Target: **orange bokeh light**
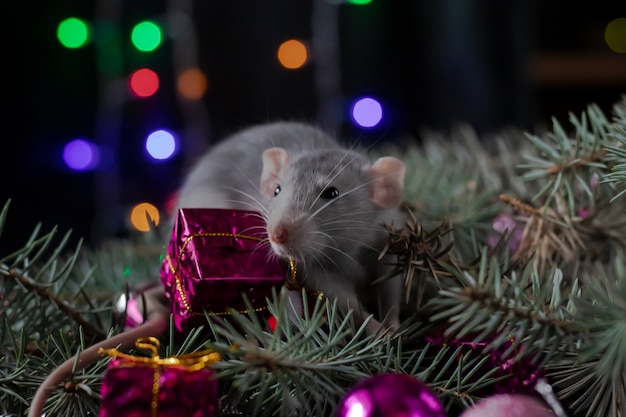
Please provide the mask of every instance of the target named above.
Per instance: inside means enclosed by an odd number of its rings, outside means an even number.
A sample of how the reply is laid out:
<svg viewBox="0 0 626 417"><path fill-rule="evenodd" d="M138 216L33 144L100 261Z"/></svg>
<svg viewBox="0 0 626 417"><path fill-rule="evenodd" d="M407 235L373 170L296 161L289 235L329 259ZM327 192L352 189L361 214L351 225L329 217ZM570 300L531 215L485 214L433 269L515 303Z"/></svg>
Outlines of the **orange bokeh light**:
<svg viewBox="0 0 626 417"><path fill-rule="evenodd" d="M277 55L278 59L282 66L288 69L296 69L300 68L306 64L308 60L308 50L304 43L300 41L292 39L284 42L279 46Z"/></svg>
<svg viewBox="0 0 626 417"><path fill-rule="evenodd" d="M208 84L206 75L198 68L191 68L182 72L179 76L177 82L178 92L184 97L191 100L199 99L206 93Z"/></svg>
<svg viewBox="0 0 626 417"><path fill-rule="evenodd" d="M132 208L130 216L130 221L133 226L138 230L144 232L150 231L152 222L154 225L158 225L160 220L160 216L159 211L155 206L149 203L145 202L136 205ZM147 220L149 216L151 223Z"/></svg>

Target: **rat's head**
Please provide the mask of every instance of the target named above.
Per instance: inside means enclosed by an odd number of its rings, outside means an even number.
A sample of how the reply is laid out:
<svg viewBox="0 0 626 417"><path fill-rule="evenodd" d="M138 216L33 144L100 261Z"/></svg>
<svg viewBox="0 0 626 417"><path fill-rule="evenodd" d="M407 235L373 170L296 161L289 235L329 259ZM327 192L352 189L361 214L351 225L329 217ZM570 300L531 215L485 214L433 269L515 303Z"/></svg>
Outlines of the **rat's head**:
<svg viewBox="0 0 626 417"><path fill-rule="evenodd" d="M267 226L270 243L275 253L282 257L291 257L301 261L333 262L344 256L352 257L364 246L373 245L380 235L383 217L386 211L399 207L403 197L405 166L400 160L390 157L381 158L371 164L361 155L355 152L340 150L327 150L308 152L292 157L282 148L270 148L263 153L263 171L261 179L261 192L271 199L267 214Z"/></svg>

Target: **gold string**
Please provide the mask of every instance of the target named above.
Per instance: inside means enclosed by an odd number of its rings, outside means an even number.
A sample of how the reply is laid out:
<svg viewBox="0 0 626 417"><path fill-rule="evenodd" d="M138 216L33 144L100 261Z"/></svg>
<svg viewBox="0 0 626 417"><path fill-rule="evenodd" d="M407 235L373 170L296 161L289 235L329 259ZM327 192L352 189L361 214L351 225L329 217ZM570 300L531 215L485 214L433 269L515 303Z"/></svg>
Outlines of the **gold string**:
<svg viewBox="0 0 626 417"><path fill-rule="evenodd" d="M302 291L302 286L298 284L297 279L297 271L295 261L293 258L289 257L289 263L290 275L291 281L286 281L285 286L288 290L295 291ZM308 291L307 293L311 296L316 297L322 300L324 295L322 291Z"/></svg>
<svg viewBox="0 0 626 417"><path fill-rule="evenodd" d="M290 275L291 281L286 281L285 285L287 289L292 290L301 290L301 287L298 286L296 279L296 268L295 261L290 256L289 261Z"/></svg>
<svg viewBox="0 0 626 417"><path fill-rule="evenodd" d="M161 367L156 367L154 370L152 389L151 410L151 417L157 417L158 407L158 397L160 386Z"/></svg>

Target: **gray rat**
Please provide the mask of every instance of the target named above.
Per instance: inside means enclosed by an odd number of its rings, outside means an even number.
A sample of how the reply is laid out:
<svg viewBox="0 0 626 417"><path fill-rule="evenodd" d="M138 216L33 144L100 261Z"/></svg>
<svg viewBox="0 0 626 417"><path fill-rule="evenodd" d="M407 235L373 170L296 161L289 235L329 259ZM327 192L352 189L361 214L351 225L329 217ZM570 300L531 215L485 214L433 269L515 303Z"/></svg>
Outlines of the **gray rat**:
<svg viewBox="0 0 626 417"><path fill-rule="evenodd" d="M351 308L358 325L372 312L380 321L387 316L387 327L393 329L399 327L399 307L403 290L400 277L388 279L377 285L371 284L385 274L387 266L378 258L388 235L383 223L402 222L398 208L403 198L405 166L398 158L384 157L370 163L363 153L343 147L323 131L311 125L293 122L277 122L248 128L222 141L200 159L188 176L178 195L178 207L193 208L221 208L257 210L265 217L270 246L277 257L295 259L299 284L309 291L320 291L346 309ZM370 332L377 331L381 324L373 319L367 327Z"/></svg>
<svg viewBox="0 0 626 417"><path fill-rule="evenodd" d="M399 159L384 156L371 164L361 152L344 148L324 132L310 125L290 122L278 122L248 128L226 139L214 147L197 162L178 193L177 208L227 208L259 211L266 221L268 241L277 257L295 259L298 283L310 291L320 291L329 299L336 299L344 310L352 309L356 324L360 325L372 313L378 318L368 321L367 330L369 334L398 328L400 303L402 299L402 279L398 276L373 285L374 281L384 275L387 265L378 258L388 235L383 223L403 222L398 209L403 197L405 166ZM150 336L161 337L167 328L169 314L163 288L159 287L144 293L146 305L140 308L146 312L147 321L138 327L116 335L87 348L55 369L39 387L31 403L27 417L40 417L49 394L72 374L101 359L98 349L130 349L137 338Z"/></svg>

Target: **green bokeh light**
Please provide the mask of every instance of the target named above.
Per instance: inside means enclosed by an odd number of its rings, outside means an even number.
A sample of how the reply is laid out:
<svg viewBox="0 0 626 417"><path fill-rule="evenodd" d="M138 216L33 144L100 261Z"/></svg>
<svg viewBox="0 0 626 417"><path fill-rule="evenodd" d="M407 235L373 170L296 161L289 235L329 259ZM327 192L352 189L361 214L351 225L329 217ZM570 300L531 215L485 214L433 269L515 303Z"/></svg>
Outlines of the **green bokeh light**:
<svg viewBox="0 0 626 417"><path fill-rule="evenodd" d="M131 35L131 40L133 44L138 50L146 52L152 51L160 45L162 38L161 30L158 25L150 21L143 21L134 26Z"/></svg>
<svg viewBox="0 0 626 417"><path fill-rule="evenodd" d="M366 5L372 2L374 0L348 0L349 3L357 5Z"/></svg>
<svg viewBox="0 0 626 417"><path fill-rule="evenodd" d="M60 22L57 28L57 37L60 43L67 48L74 49L85 46L90 41L90 27L88 23L81 19L73 17L70 17Z"/></svg>

